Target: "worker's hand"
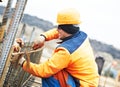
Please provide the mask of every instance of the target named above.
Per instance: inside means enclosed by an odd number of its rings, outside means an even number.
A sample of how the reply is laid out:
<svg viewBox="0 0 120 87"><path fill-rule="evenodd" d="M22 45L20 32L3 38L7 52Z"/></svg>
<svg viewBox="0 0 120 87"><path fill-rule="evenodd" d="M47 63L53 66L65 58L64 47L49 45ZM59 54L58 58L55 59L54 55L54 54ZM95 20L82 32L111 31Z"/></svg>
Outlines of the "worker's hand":
<svg viewBox="0 0 120 87"><path fill-rule="evenodd" d="M14 55L16 56L12 56L11 59L11 63L15 64L16 66L21 65L22 67L22 65L25 60L26 59L22 56L24 55Z"/></svg>
<svg viewBox="0 0 120 87"><path fill-rule="evenodd" d="M21 57L18 62L18 64L22 66L24 62L25 61L27 60L23 57Z"/></svg>
<svg viewBox="0 0 120 87"><path fill-rule="evenodd" d="M22 38L17 38L16 41L19 45L21 47L25 46L24 45L24 40L23 42Z"/></svg>
<svg viewBox="0 0 120 87"><path fill-rule="evenodd" d="M30 54L26 51L25 50L26 59L22 56L25 54L16 55L12 55L11 59L11 63L14 63L17 67L17 65L21 65L22 66L25 60L27 64L28 69L30 66Z"/></svg>
<svg viewBox="0 0 120 87"><path fill-rule="evenodd" d="M33 47L32 45L33 50L39 49L40 48L44 46L45 38L44 36L40 36L38 39L33 42Z"/></svg>
<svg viewBox="0 0 120 87"><path fill-rule="evenodd" d="M22 39L21 38L17 38L16 40L15 38L15 41L13 45L14 51L15 52L19 52L21 49L22 46L23 48L24 44L24 43Z"/></svg>

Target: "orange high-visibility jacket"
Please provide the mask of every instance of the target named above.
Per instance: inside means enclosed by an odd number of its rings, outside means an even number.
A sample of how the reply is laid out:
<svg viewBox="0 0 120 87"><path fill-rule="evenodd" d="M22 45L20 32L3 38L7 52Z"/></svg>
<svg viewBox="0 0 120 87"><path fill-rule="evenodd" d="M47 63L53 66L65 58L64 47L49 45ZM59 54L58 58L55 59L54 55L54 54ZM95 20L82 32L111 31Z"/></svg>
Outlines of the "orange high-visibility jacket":
<svg viewBox="0 0 120 87"><path fill-rule="evenodd" d="M53 55L46 62L39 64L30 63L30 68L26 67L26 62L24 62L23 67L24 70L36 76L43 78L47 78L53 76L54 76L62 70L63 70L76 79L77 83L81 84L78 86L81 87L98 87L98 79L99 81L98 69L95 60L93 52L88 39L87 34L82 31L80 31L78 32L68 39L64 41L59 45L58 46L54 51ZM45 36L47 41L58 38L58 33L57 29L53 29L49 31L48 31L42 34L46 35ZM54 86L57 87L66 87L64 86ZM74 87L72 86L65 86L68 87ZM69 84L70 82L68 81L67 83ZM48 87L50 86L45 86ZM69 80L68 78L67 80Z"/></svg>

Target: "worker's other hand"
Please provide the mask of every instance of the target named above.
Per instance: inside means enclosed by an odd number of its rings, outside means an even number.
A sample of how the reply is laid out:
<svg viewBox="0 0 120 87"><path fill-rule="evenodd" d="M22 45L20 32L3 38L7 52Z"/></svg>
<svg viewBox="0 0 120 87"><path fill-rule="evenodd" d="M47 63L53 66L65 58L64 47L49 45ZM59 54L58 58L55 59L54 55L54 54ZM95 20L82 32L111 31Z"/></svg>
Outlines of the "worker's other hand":
<svg viewBox="0 0 120 87"><path fill-rule="evenodd" d="M24 40L23 42L22 38L17 38L16 41L19 45L21 47L25 46L24 45Z"/></svg>
<svg viewBox="0 0 120 87"><path fill-rule="evenodd" d="M18 64L22 66L24 62L25 61L27 60L23 57L19 59Z"/></svg>
<svg viewBox="0 0 120 87"><path fill-rule="evenodd" d="M15 52L19 52L21 49L22 46L23 48L24 44L24 43L22 39L21 38L17 38L16 40L15 38L15 41L13 45L14 51Z"/></svg>
<svg viewBox="0 0 120 87"><path fill-rule="evenodd" d="M22 56L24 55L15 55L17 56L12 56L11 59L11 63L13 63L17 66L18 65L22 65L25 60L26 59Z"/></svg>
<svg viewBox="0 0 120 87"><path fill-rule="evenodd" d="M39 49L40 48L44 46L45 38L44 36L40 36L38 39L33 42L33 47L32 45L33 50Z"/></svg>

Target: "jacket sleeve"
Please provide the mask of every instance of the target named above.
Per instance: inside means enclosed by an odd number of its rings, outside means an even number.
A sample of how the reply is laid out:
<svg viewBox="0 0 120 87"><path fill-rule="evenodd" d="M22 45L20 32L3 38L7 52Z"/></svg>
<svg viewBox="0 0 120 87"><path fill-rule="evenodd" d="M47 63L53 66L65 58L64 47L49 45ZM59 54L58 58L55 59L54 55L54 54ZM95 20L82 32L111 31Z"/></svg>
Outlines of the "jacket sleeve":
<svg viewBox="0 0 120 87"><path fill-rule="evenodd" d="M59 36L58 32L56 28L52 29L46 32L42 33L42 36L43 34L46 38L46 42L47 41L54 39L57 39Z"/></svg>
<svg viewBox="0 0 120 87"><path fill-rule="evenodd" d="M61 47L60 49L60 47L56 49L53 55L50 59L43 63L39 64L30 63L30 67L28 68L26 64L26 62L24 62L23 67L23 69L27 72L39 77L48 77L53 75L64 68L66 68L67 67L70 60L70 54L65 48Z"/></svg>

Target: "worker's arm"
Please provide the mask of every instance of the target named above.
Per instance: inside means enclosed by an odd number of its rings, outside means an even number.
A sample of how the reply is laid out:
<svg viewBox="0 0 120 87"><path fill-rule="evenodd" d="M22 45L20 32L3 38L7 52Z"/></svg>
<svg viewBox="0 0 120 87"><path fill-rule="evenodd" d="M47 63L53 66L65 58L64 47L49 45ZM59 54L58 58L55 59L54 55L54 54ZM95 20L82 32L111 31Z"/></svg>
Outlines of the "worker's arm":
<svg viewBox="0 0 120 87"><path fill-rule="evenodd" d="M40 35L39 39L34 41L32 48L35 50L42 47L43 46L45 41L54 40L52 39L57 39L59 36L58 32L56 28L50 30L46 32L45 32Z"/></svg>
<svg viewBox="0 0 120 87"><path fill-rule="evenodd" d="M57 39L59 36L57 29L58 28L53 28L55 29L52 29L48 31L41 34L38 40L35 40L33 44L33 49L35 50L42 47L43 46L45 41L48 41L53 39ZM23 40L20 38L16 38L15 42L13 46L14 46L14 50L18 52L19 51L19 47L22 47L24 44ZM15 45L15 43L16 43L16 44Z"/></svg>
<svg viewBox="0 0 120 87"><path fill-rule="evenodd" d="M58 32L56 28L50 30L46 32L45 32L42 34L40 34L45 36L45 40L48 41L53 39L57 39L59 36Z"/></svg>
<svg viewBox="0 0 120 87"><path fill-rule="evenodd" d="M23 64L23 69L28 72L36 76L41 77L48 77L53 75L59 71L67 67L70 60L70 55L68 51L64 48L57 48L55 51L55 52L51 58L47 61L41 64L38 64L30 63L30 67L28 69L27 64L26 60Z"/></svg>

